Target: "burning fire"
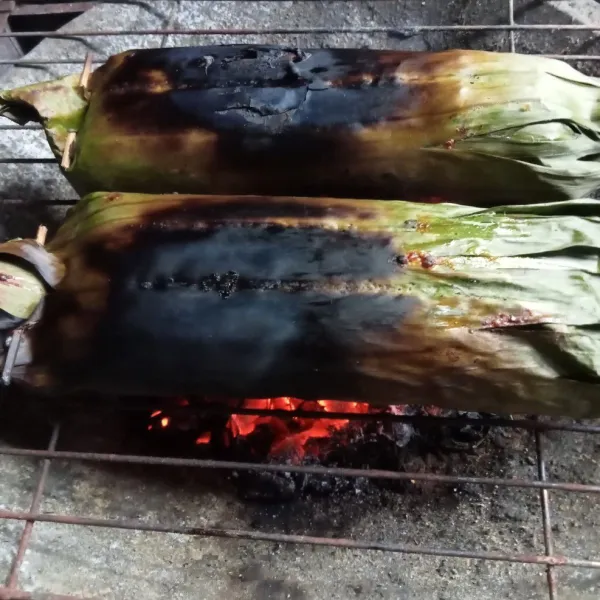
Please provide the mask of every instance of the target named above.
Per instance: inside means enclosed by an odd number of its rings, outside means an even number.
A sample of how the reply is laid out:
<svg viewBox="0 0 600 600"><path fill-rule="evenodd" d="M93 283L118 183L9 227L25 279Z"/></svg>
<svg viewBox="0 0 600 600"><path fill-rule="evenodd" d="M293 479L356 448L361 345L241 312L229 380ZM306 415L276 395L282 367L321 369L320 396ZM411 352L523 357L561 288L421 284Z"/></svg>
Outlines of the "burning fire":
<svg viewBox="0 0 600 600"><path fill-rule="evenodd" d="M447 411L434 406L391 405L376 409L365 403L324 400L308 401L290 397L246 399L241 403L232 399L195 399L175 398L160 410L149 411L150 421L147 427L153 434L151 440L166 444L163 450L185 456L195 449L203 457L217 457L221 459L262 464L316 464L354 468L391 469L397 468L414 469L412 449L436 458L440 451L462 451L475 448L485 439L490 426L467 424L444 425L441 429L420 426L420 417L429 418L443 422L447 416L460 416L459 411ZM356 489L356 481L350 485L346 478L332 477L316 477L307 473L242 470L234 472L235 484L244 497L249 499L288 500L300 494L327 494L335 490ZM426 469L430 463L428 457L423 463ZM227 406L234 414L221 411ZM473 413L468 413L469 419L473 421Z"/></svg>
<svg viewBox="0 0 600 600"><path fill-rule="evenodd" d="M257 434L259 430L267 430L270 437L269 455L283 455L300 459L311 452L309 441L330 437L337 431L341 430L349 425L350 419L304 417L300 412L347 413L364 414L382 411L374 408L365 403L336 401L330 400L306 401L289 397L261 399L248 399L242 404L243 409L278 411L300 411L297 415L286 417L279 414L269 415L261 414L257 415L235 414L230 416L225 427L225 432L229 439L246 438L252 434ZM158 410L151 413L151 422L148 426L148 430L165 430L177 426L172 418L162 411ZM195 439L196 445L201 446L211 442L211 432L204 432ZM186 399L178 403L182 406L190 405Z"/></svg>
<svg viewBox="0 0 600 600"><path fill-rule="evenodd" d="M297 415L290 420L274 416L258 415L232 415L227 425L233 437L250 435L257 427L264 425L271 427L275 435L271 449L271 454L296 453L300 459L304 454L308 440L330 437L334 432L343 428L349 424L349 419L313 418L305 418ZM369 413L369 405L365 403L352 403L328 400L321 400L314 402L306 402L298 399L287 397L278 398L247 400L244 404L244 408L253 409L295 411L300 409L311 412L350 413Z"/></svg>

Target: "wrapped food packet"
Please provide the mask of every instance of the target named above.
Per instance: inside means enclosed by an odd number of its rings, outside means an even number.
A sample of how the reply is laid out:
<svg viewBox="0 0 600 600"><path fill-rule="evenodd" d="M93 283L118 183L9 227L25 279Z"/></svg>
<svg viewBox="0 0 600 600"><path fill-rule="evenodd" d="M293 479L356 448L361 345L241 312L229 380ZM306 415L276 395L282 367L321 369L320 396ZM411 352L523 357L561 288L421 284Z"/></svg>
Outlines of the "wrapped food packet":
<svg viewBox="0 0 600 600"><path fill-rule="evenodd" d="M16 293L26 295L28 309L13 313L25 327L12 379L50 392L85 391L125 395L163 396L200 395L235 398L290 397L368 402L373 405L422 404L482 412L562 415L572 417L600 416L600 285L598 275L600 201L590 200L485 209L457 205L325 198L158 195L95 193L79 202L44 248L27 239L8 242L8 248L35 246L36 254L19 258L21 268L29 265L25 292L0 276L0 308L10 315ZM0 247L0 275L15 263L5 244Z"/></svg>
<svg viewBox="0 0 600 600"><path fill-rule="evenodd" d="M101 191L160 193L294 195L439 201L490 206L502 203L545 202L586 197L600 186L600 80L583 75L563 61L536 56L464 50L417 52L365 49L305 49L259 45L223 45L131 50L113 56L81 81L80 74L0 92L0 114L19 123L41 122L55 156L63 160L63 172L80 195Z"/></svg>

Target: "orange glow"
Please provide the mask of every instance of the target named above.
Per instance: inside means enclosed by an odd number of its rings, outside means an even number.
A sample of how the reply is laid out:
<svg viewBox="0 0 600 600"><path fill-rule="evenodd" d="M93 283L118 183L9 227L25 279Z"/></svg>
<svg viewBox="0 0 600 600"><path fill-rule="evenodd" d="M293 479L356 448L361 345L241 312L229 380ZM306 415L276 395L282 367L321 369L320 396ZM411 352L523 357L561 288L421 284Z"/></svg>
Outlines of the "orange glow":
<svg viewBox="0 0 600 600"><path fill-rule="evenodd" d="M250 435L258 426L269 424L275 437L270 452L294 452L299 458L304 455L306 442L311 439L330 437L334 432L343 428L349 423L349 419L305 418L300 415L289 419L283 419L276 416L256 415L232 415L228 421L227 426L233 437ZM332 400L319 400L315 402L305 402L298 399L287 397L255 399L245 401L243 407L249 409L296 411L301 407L307 411L316 412L320 411L325 412L354 413L365 414L369 412L369 405L365 403L336 401Z"/></svg>
<svg viewBox="0 0 600 600"><path fill-rule="evenodd" d="M265 432L270 443L269 454L285 454L288 459L301 459L307 453L316 452L316 446L309 444L310 440L328 438L349 425L351 421L345 418L330 418L306 417L301 414L305 412L319 413L364 414L384 410L371 408L365 403L328 400L305 401L290 397L275 397L277 398L249 399L244 401L242 407L248 409L279 412L279 414L265 414L255 415L235 414L230 416L226 424L227 434L224 444L229 445L228 439L249 436L258 428ZM160 417L159 423L161 428L177 427L178 420L173 420L162 411L158 410L151 413L152 418ZM195 444L199 446L209 444L211 440L211 432L205 432L195 439ZM189 401L184 398L176 400L180 406L189 406ZM404 409L400 406L392 407L394 414L401 414ZM284 416L280 412L296 411L293 416ZM157 424L150 424L147 430L152 430Z"/></svg>

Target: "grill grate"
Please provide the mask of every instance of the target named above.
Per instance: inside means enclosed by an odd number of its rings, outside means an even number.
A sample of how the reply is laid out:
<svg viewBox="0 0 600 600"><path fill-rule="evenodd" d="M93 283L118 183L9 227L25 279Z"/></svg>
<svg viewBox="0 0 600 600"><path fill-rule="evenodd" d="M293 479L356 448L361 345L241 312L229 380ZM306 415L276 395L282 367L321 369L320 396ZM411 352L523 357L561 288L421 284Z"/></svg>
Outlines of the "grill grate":
<svg viewBox="0 0 600 600"><path fill-rule="evenodd" d="M508 429L532 431L535 440L537 479L524 479L441 475L432 473L336 468L302 465L269 464L102 453L57 451L61 423L54 424L46 450L0 447L0 457L14 456L34 458L40 460L39 475L28 511L0 510L0 525L3 520L22 521L24 525L5 585L0 587L0 600L32 600L35 596L19 589L19 571L23 563L35 522L187 535L311 545L421 555L539 565L546 566L548 598L558 600L557 568L575 567L585 569L600 569L600 546L596 560L585 560L555 553L550 492L600 495L600 484L554 481L547 477L546 436L551 431L600 435L600 426L575 423L564 423L519 419L476 420L465 418L446 419L403 416L275 411L239 409L234 414L266 414L286 417L299 416L337 419L384 420L432 425L487 424ZM485 552L332 537L322 537L214 527L168 526L135 519L101 519L72 514L46 514L41 508L49 472L55 460L232 470L255 470L285 473L301 473L328 476L361 477L405 481L421 481L456 485L464 484L488 487L507 487L538 490L544 546L544 553ZM329 28L325 27L245 28L177 28L176 21L178 2L172 2L173 9L163 28L106 30L32 31L17 33L0 30L0 38L48 37L81 41L84 49L83 38L105 39L127 36L161 36L159 44L164 46L168 36L249 36L260 35L385 34L391 38L402 39L429 32L482 33L499 32L508 33L509 50L516 51L516 34L567 32L600 32L600 24L522 24L515 21L515 0L506 0L506 23L485 25L479 24L427 24L397 27L383 26ZM56 58L0 58L0 64L41 69L56 65L83 65L85 55L63 56ZM1 156L0 164L25 165L55 164L54 158ZM544 55L571 61L598 62L600 56L590 52L564 55L550 54ZM0 11L7 8L25 15L36 2L0 2ZM76 200L39 198L45 204L68 205ZM3 125L1 130L37 130L38 126ZM75 600L75 596L50 595L43 596L49 600ZM2 211L7 204L20 202L19 198L3 198ZM10 379L9 360L2 378L6 385ZM85 2L72 5L98 5L103 2ZM18 342L18 336L13 337L12 351ZM152 5L149 1L138 4Z"/></svg>

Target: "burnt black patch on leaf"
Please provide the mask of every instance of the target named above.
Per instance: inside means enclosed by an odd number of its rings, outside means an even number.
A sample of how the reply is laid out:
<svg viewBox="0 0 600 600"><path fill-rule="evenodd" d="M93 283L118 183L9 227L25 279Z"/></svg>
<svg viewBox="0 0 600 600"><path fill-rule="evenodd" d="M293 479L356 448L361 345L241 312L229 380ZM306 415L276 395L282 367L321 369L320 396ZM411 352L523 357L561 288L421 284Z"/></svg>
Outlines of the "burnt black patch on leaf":
<svg viewBox="0 0 600 600"><path fill-rule="evenodd" d="M361 384L357 364L364 349L363 335L387 336L414 308L415 299L389 295L340 295L314 292L289 292L278 290L244 290L225 298L217 291L204 292L175 287L167 292L140 291L119 283L112 291L107 309L97 327L84 356L75 356L63 347L48 357L53 371L62 380L72 385L92 386L97 389L117 389L122 393L188 394L192 392L216 396L241 397L274 397L288 395L308 399L354 397Z"/></svg>
<svg viewBox="0 0 600 600"><path fill-rule="evenodd" d="M397 70L404 61L411 60L410 72L430 72L447 65L449 58L416 53L361 49L302 49L259 45L235 45L140 50L102 66L94 88L82 143L85 148L85 136L94 137L94 146L103 156L103 168L109 163L115 175L113 185L120 191L150 190L162 193L243 193L393 199L411 199L440 194L435 179L408 185L401 173L402 157L384 163L364 154L370 147L359 133L380 125L403 128L402 119L444 108L431 102L440 94L434 76L426 84L402 79ZM111 162L112 134L142 136L141 162L155 173L132 175L128 169ZM98 188L89 172L81 189ZM164 169L160 159L169 155L169 167ZM190 133L208 133L204 138ZM200 166L197 155L204 157Z"/></svg>
<svg viewBox="0 0 600 600"><path fill-rule="evenodd" d="M342 281L384 280L399 272L396 262L397 250L392 237L385 235L366 234L353 231L332 231L316 227L285 227L273 230L267 223L219 223L209 222L196 229L180 223L181 227L165 224L164 219L139 227L135 233L133 242L121 250L105 250L107 239L88 246L85 251L85 260L90 267L126 281L141 283L171 278L193 281L215 274L233 272L244 278L277 281L315 281L323 284L332 278Z"/></svg>
<svg viewBox="0 0 600 600"><path fill-rule="evenodd" d="M283 47L234 45L160 49L139 51L129 56L119 65L105 67L103 82L95 94L112 121L127 130L162 133L169 130L204 129L219 133L236 132L241 139L250 136L272 136L284 133L320 128L341 130L371 125L395 118L399 108L413 105L415 99L410 87L397 81L393 72L407 55L364 49L319 49L302 51ZM165 91L153 91L152 84L158 77L169 89Z"/></svg>
<svg viewBox="0 0 600 600"><path fill-rule="evenodd" d="M240 137L240 133L222 133L211 147L212 157L207 173L209 177L214 176L208 188L211 193L242 193L246 190L265 195L291 195L313 197L400 199L407 199L414 191L398 176L379 171L375 163L367 169L354 169L352 164L364 164L362 155L364 148L354 135L351 128L344 130L312 130L306 129L274 135L245 135Z"/></svg>
<svg viewBox="0 0 600 600"><path fill-rule="evenodd" d="M350 291L338 282L361 282L372 279L388 280L400 269L393 259L396 255L391 238L325 230L312 227L271 229L265 225L245 226L220 225L202 230L175 231L141 228L131 245L114 251L99 243L85 250L86 264L105 272L110 283L106 308L85 344L64 340L61 347L42 355L59 381L90 389L117 389L122 393L203 393L221 396L265 397L287 395L305 398L352 396L365 384L357 364L365 348L365 337L373 336L377 339L393 333L415 306L416 300L391 293L372 294ZM44 340L51 340L54 323L74 309L58 296L52 296L48 324Z"/></svg>

